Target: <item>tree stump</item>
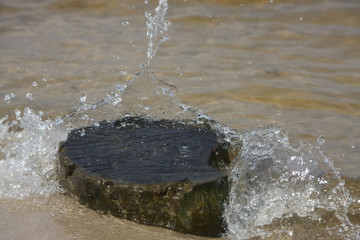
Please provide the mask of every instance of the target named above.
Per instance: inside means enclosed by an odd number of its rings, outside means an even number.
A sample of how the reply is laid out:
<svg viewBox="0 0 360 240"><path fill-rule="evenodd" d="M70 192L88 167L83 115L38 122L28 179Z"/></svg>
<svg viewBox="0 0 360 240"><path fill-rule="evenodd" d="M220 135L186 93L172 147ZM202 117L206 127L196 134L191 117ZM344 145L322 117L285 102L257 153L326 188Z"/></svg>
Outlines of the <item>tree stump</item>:
<svg viewBox="0 0 360 240"><path fill-rule="evenodd" d="M70 132L66 141L60 144L59 153L59 166L58 171L61 185L66 189L67 194L76 198L83 204L102 213L110 212L114 216L145 224L163 227L186 233L207 236L219 236L224 232L225 226L222 216L224 205L228 197L228 182L226 174L218 170L224 171L230 160L226 146L218 141L218 136L208 123L199 124L191 121L154 120L136 117L128 117L112 122L100 122L98 126L92 126L76 129Z"/></svg>

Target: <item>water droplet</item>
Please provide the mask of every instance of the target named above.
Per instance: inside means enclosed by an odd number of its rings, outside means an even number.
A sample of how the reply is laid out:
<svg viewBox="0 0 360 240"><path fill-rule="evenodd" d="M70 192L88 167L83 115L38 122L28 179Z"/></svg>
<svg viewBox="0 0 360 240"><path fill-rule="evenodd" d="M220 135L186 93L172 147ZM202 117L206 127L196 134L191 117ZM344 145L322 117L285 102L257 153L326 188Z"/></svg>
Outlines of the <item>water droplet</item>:
<svg viewBox="0 0 360 240"><path fill-rule="evenodd" d="M32 93L27 93L26 96L27 99L32 100L33 100L33 96Z"/></svg>
<svg viewBox="0 0 360 240"><path fill-rule="evenodd" d="M38 84L35 80L32 84L33 87L37 87L38 85Z"/></svg>
<svg viewBox="0 0 360 240"><path fill-rule="evenodd" d="M80 135L81 137L85 136L85 131L86 130L82 129Z"/></svg>
<svg viewBox="0 0 360 240"><path fill-rule="evenodd" d="M354 149L356 148L356 145L355 144L351 144L351 148Z"/></svg>
<svg viewBox="0 0 360 240"><path fill-rule="evenodd" d="M122 24L122 26L128 26L130 23L127 21L123 21Z"/></svg>
<svg viewBox="0 0 360 240"><path fill-rule="evenodd" d="M318 142L320 146L324 144L325 142L325 137L321 135L321 137L320 135L317 139L317 143Z"/></svg>
<svg viewBox="0 0 360 240"><path fill-rule="evenodd" d="M42 77L42 81L45 82L48 80L44 77L43 79Z"/></svg>
<svg viewBox="0 0 360 240"><path fill-rule="evenodd" d="M148 0L144 0L144 4L148 4Z"/></svg>
<svg viewBox="0 0 360 240"><path fill-rule="evenodd" d="M125 91L127 87L127 85L126 84L118 83L120 84L116 84L116 89L120 92L125 92Z"/></svg>
<svg viewBox="0 0 360 240"><path fill-rule="evenodd" d="M120 71L119 72L120 76L126 76L127 74L127 72L123 70L122 70Z"/></svg>
<svg viewBox="0 0 360 240"><path fill-rule="evenodd" d="M62 118L58 116L58 117L55 118L54 123L55 125L59 125L63 123L63 122Z"/></svg>
<svg viewBox="0 0 360 240"><path fill-rule="evenodd" d="M12 102L9 100L11 99L10 95L6 94L3 100L8 103Z"/></svg>
<svg viewBox="0 0 360 240"><path fill-rule="evenodd" d="M304 19L301 17L298 19L301 21Z"/></svg>
<svg viewBox="0 0 360 240"><path fill-rule="evenodd" d="M122 100L121 95L117 94L113 92L109 92L111 93L106 94L105 101L106 102L114 106L115 106L121 102L122 102Z"/></svg>
<svg viewBox="0 0 360 240"><path fill-rule="evenodd" d="M141 64L139 67L143 70L149 65L146 64Z"/></svg>
<svg viewBox="0 0 360 240"><path fill-rule="evenodd" d="M11 94L7 94L5 95L3 100L7 103L10 103L11 102L11 98L12 100L15 96L15 94L13 93L9 93Z"/></svg>
<svg viewBox="0 0 360 240"><path fill-rule="evenodd" d="M86 100L87 96L86 94L83 94L80 96L80 100L83 104Z"/></svg>

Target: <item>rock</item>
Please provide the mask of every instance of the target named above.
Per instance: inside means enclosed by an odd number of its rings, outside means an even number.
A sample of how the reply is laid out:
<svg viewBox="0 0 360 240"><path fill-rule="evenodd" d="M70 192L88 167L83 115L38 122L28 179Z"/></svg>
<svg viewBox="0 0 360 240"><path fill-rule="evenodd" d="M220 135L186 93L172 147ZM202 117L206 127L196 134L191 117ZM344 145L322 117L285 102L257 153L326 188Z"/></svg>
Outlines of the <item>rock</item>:
<svg viewBox="0 0 360 240"><path fill-rule="evenodd" d="M66 141L60 144L59 153L59 174L60 182L68 194L78 199L80 203L98 211L105 213L109 212L116 217L124 218L145 224L163 227L186 233L207 236L220 236L224 231L226 227L222 218L223 209L229 193L227 175L223 172L230 163L229 152L226 146L218 141L218 136L208 123L200 124L190 121L153 120L135 117L129 117L112 122L102 122L97 126L85 127L71 131Z"/></svg>

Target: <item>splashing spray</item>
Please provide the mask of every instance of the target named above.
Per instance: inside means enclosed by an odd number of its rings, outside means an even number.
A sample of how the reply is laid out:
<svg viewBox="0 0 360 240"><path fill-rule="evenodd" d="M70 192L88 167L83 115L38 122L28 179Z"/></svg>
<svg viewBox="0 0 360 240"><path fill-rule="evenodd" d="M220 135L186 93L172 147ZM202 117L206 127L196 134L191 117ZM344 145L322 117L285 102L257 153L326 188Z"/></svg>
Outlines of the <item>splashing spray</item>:
<svg viewBox="0 0 360 240"><path fill-rule="evenodd" d="M228 235L235 239L246 239L254 237L264 237L304 239L312 239L316 236L322 237L326 236L330 239L357 239L358 230L349 220L347 216L348 208L352 201L348 191L344 186L344 183L330 158L323 152L321 147L324 142L324 137L319 137L317 146L303 141L298 149L292 147L285 132L278 126L272 126L253 130L242 133L243 146L230 172L229 177L232 184L229 199L224 216L228 224ZM309 232L309 237L300 236L305 232ZM310 232L315 228L312 226L317 226L315 232Z"/></svg>
<svg viewBox="0 0 360 240"><path fill-rule="evenodd" d="M146 54L147 58L146 63L142 64L140 71L124 82L116 84L116 91L107 93L105 98L93 104L88 104L83 102L73 111L66 116L65 121L76 127L80 127L92 124L104 120L111 121L123 117L128 114L141 116L145 115L149 117L157 118L172 118L186 112L180 105L182 101L176 95L176 87L163 81L158 79L151 69L150 64L156 54L160 44L170 39L166 32L171 24L165 17L168 8L168 4L167 0L159 0L159 4L155 9L155 14L145 11L147 31L148 47Z"/></svg>
<svg viewBox="0 0 360 240"><path fill-rule="evenodd" d="M159 6L155 9L155 13L154 17L150 12L144 12L147 19L146 25L147 27L148 49L147 50L147 64L144 66L149 66L152 59L156 54L157 51L160 44L170 39L166 34L165 34L171 24L167 19L166 21L165 16L168 9L168 5L167 0L159 0Z"/></svg>
<svg viewBox="0 0 360 240"><path fill-rule="evenodd" d="M19 110L15 110L16 120L6 122L9 117L5 117L0 120L0 181L0 198L21 199L36 196L46 196L61 191L56 176L56 156L58 143L66 138L68 132L61 126L62 122L61 118L57 118L53 121L49 119L46 120L42 119L42 112L36 113L31 109L26 107L23 112Z"/></svg>

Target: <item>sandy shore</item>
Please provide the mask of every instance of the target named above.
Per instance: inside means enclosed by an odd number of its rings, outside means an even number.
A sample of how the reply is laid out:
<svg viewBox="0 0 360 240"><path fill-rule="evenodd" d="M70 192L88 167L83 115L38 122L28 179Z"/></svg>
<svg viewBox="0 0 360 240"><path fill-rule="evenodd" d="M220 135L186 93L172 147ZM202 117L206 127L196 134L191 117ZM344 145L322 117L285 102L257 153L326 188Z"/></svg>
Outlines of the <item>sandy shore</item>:
<svg viewBox="0 0 360 240"><path fill-rule="evenodd" d="M0 200L0 239L24 240L22 239L32 240L53 239L51 240L78 239L96 240L101 239L107 240L118 239L132 239L136 240L151 239L182 239L203 240L215 238L208 238L183 234L161 228L144 225L106 215L101 214L80 205L72 199L62 195L56 195L46 199L8 200Z"/></svg>

